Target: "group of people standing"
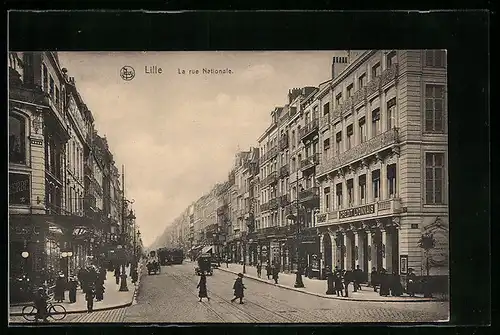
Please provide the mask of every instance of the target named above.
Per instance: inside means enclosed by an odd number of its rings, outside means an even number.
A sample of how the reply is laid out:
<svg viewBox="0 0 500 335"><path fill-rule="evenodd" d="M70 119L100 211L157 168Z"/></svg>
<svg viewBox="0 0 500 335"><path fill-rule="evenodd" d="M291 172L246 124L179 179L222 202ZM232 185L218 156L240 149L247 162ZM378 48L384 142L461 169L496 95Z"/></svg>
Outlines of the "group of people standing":
<svg viewBox="0 0 500 335"><path fill-rule="evenodd" d="M378 288L379 296L390 296L388 295L397 296L401 296L404 290L402 285L400 276L397 272L389 273L383 268L378 271L374 266L371 273L371 282L370 284L373 288L376 293ZM409 286L407 290L410 296L414 296L413 290L413 286Z"/></svg>
<svg viewBox="0 0 500 335"><path fill-rule="evenodd" d="M361 289L361 285L363 273L358 264L355 270L351 271L352 270L339 269L338 265L333 272L327 265L325 275L326 275L328 287L326 294L337 294L337 296L348 297L349 289L349 284L353 282L353 291L356 292Z"/></svg>
<svg viewBox="0 0 500 335"><path fill-rule="evenodd" d="M278 264L268 262L265 267L266 271L267 279L269 280L271 276L274 281L276 285L278 283L280 268ZM262 274L262 265L260 262L256 264L256 268L258 277L261 278Z"/></svg>

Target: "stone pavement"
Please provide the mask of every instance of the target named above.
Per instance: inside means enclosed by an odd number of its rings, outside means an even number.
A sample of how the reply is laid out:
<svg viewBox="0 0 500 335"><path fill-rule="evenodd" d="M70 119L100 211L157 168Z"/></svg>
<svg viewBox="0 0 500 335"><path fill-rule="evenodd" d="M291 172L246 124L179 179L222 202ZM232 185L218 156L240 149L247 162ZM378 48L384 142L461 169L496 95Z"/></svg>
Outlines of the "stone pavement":
<svg viewBox="0 0 500 335"><path fill-rule="evenodd" d="M304 286L304 288L294 288L296 274L289 274L280 272L278 282L278 284L274 284L274 280L270 277L269 281L267 278L265 269L263 269L261 278L258 278L257 274L256 267L252 266L246 266L246 272L245 277L256 280L287 289L298 291L303 293L331 299L362 301L385 302L416 302L435 301L438 299L430 298L424 298L420 295L413 297L411 297L406 294L400 297L394 297L390 296L386 297L380 296L379 293L373 291L373 288L362 285L362 290L357 292L353 292L353 285L349 285L349 297L339 297L336 295L326 295L327 285L326 280L310 279L302 275ZM222 263L219 269L221 271L230 272L235 274L243 272L243 266L238 264L229 264L229 268L226 268L226 264Z"/></svg>
<svg viewBox="0 0 500 335"><path fill-rule="evenodd" d="M107 272L105 283L104 282L105 287L104 300L99 302L94 301L94 311L98 311L114 309L130 306L133 303L134 295L139 283L133 284L129 275L130 271L130 267L126 267L128 292L120 292L119 289L120 285L116 285L114 274L113 272ZM68 291L65 292L65 301L61 303L66 309L67 313L81 313L87 311L85 295L79 287L77 293L76 302L71 304L68 297ZM17 316L22 315L22 310L24 306L10 306L10 316ZM141 269L139 269L139 277L140 279Z"/></svg>

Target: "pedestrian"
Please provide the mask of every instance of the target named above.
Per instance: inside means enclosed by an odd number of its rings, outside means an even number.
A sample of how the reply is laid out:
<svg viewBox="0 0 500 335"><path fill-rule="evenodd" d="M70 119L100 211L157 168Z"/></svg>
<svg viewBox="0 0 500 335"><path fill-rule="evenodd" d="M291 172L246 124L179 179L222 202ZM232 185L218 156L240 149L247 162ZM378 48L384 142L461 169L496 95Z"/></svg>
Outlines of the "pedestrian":
<svg viewBox="0 0 500 335"><path fill-rule="evenodd" d="M383 267L380 271L378 278L378 283L380 284L379 295L382 296L388 296L390 290L388 280L388 276L385 269Z"/></svg>
<svg viewBox="0 0 500 335"><path fill-rule="evenodd" d="M336 265L334 275L334 282L335 290L337 294L337 296L343 296L342 274L342 273L338 267Z"/></svg>
<svg viewBox="0 0 500 335"><path fill-rule="evenodd" d="M76 277L72 276L69 283L69 302L71 303L75 303L76 301L76 297L78 282Z"/></svg>
<svg viewBox="0 0 500 335"><path fill-rule="evenodd" d="M120 268L118 265L115 269L114 273L116 284L117 285L121 284L120 283Z"/></svg>
<svg viewBox="0 0 500 335"><path fill-rule="evenodd" d="M371 273L371 285L373 286L374 292L377 292L377 288L379 275L376 268L374 267L373 266Z"/></svg>
<svg viewBox="0 0 500 335"><path fill-rule="evenodd" d="M87 302L87 312L90 313L93 311L93 301L95 297L95 291L93 285L88 285L85 294L85 298Z"/></svg>
<svg viewBox="0 0 500 335"><path fill-rule="evenodd" d="M243 302L242 300L244 296L244 289L246 289L242 281L243 277L243 274L239 273L238 272L238 277L235 281L234 286L233 284L234 294L234 298L230 300L233 302L237 299L241 300L239 301L241 302L238 303L243 304Z"/></svg>
<svg viewBox="0 0 500 335"><path fill-rule="evenodd" d="M85 285L84 281L86 274L86 269L82 267L82 268L79 269L77 274L77 278L80 284L80 286L83 292L85 292Z"/></svg>
<svg viewBox="0 0 500 335"><path fill-rule="evenodd" d="M64 274L61 273L57 279L56 282L55 286L54 299L56 302L60 302L64 301L65 292L66 280Z"/></svg>
<svg viewBox="0 0 500 335"><path fill-rule="evenodd" d="M271 278L269 278L272 274L272 268L270 263L268 262L266 265L266 272L267 278L268 280Z"/></svg>
<svg viewBox="0 0 500 335"><path fill-rule="evenodd" d="M391 278L391 295L394 296L401 296L403 292L403 289L401 283L401 279L399 275L396 271L393 271Z"/></svg>
<svg viewBox="0 0 500 335"><path fill-rule="evenodd" d="M49 300L49 296L48 296L44 287L39 287L37 292L35 295L34 300L34 304L36 308L37 312L35 316L35 321L40 320L44 322L48 322L47 317L48 316L47 309L47 301Z"/></svg>
<svg viewBox="0 0 500 335"><path fill-rule="evenodd" d="M344 289L345 290L344 295L346 297L348 297L348 289L349 285L352 280L352 273L349 269L349 271L343 270L343 273Z"/></svg>
<svg viewBox="0 0 500 335"><path fill-rule="evenodd" d="M258 278L261 278L262 266L262 265L259 261L256 266Z"/></svg>
<svg viewBox="0 0 500 335"><path fill-rule="evenodd" d="M101 301L103 300L104 292L105 292L104 281L100 280L96 283L95 288L95 293L96 301Z"/></svg>
<svg viewBox="0 0 500 335"><path fill-rule="evenodd" d="M325 276L327 280L327 289L326 294L329 295L334 294L335 290L334 288L335 280L334 274L331 270L329 266L326 266L325 271Z"/></svg>
<svg viewBox="0 0 500 335"><path fill-rule="evenodd" d="M354 269L353 278L354 292L358 292L356 291L359 290L361 291L361 287L360 283L362 279L362 275L363 273L359 265L357 265L355 271Z"/></svg>
<svg viewBox="0 0 500 335"><path fill-rule="evenodd" d="M279 266L276 264L274 264L272 268L272 277L274 281L275 284L278 284L279 272Z"/></svg>
<svg viewBox="0 0 500 335"><path fill-rule="evenodd" d="M408 270L407 281L407 292L410 297L414 297L415 296L415 292L416 276L414 272L413 273L413 268L409 268Z"/></svg>
<svg viewBox="0 0 500 335"><path fill-rule="evenodd" d="M210 299L208 296L206 282L206 276L203 272L200 276L200 280L197 286L198 289L199 287L199 295L198 293L199 298L199 302L202 302L202 298L207 298L208 301L210 301Z"/></svg>

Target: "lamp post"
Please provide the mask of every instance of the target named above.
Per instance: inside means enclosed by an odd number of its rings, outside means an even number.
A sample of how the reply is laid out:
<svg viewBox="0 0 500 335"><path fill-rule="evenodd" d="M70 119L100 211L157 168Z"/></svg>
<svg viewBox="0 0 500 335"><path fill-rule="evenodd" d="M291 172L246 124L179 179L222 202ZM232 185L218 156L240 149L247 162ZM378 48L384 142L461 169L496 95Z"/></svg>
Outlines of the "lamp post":
<svg viewBox="0 0 500 335"><path fill-rule="evenodd" d="M70 257L74 256L72 251L64 251L61 253L61 257L65 259L65 276L67 281L69 277L70 263Z"/></svg>
<svg viewBox="0 0 500 335"><path fill-rule="evenodd" d="M246 237L247 239L246 235L244 235L243 242L244 242L243 245L243 274L247 273L246 272L246 248L247 242Z"/></svg>
<svg viewBox="0 0 500 335"><path fill-rule="evenodd" d="M299 250L300 246L300 240L299 242L300 236L300 212L299 214L300 209L298 199L296 201L296 207L297 215L289 214L286 218L294 221L296 225L296 255L297 263L296 280L294 286L296 288L303 288L304 286L302 278L302 272L300 258L300 254Z"/></svg>

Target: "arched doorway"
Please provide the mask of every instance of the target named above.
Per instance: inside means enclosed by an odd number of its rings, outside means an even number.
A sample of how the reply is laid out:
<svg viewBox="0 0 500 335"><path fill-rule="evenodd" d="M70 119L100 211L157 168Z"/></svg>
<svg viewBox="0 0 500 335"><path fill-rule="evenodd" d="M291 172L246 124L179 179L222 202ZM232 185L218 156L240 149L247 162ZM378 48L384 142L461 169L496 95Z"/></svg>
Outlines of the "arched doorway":
<svg viewBox="0 0 500 335"><path fill-rule="evenodd" d="M325 264L325 267L328 266L332 269L333 269L332 264L332 243L331 239L330 234L326 233L323 237L323 252Z"/></svg>

